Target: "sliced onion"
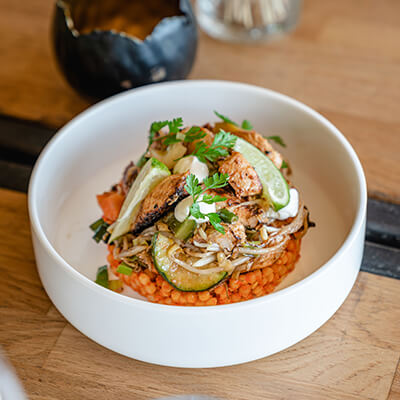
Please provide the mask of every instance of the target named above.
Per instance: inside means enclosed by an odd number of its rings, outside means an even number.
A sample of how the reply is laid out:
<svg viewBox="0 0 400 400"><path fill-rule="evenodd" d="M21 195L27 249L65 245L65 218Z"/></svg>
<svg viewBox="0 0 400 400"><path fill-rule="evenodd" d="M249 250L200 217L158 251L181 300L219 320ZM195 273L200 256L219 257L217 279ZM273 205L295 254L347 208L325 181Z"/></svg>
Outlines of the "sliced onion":
<svg viewBox="0 0 400 400"><path fill-rule="evenodd" d="M274 246L261 248L253 249L241 247L238 248L239 253L245 254L258 255L262 255L274 252L278 250L281 250L286 244L289 239L289 236L285 236L279 243Z"/></svg>
<svg viewBox="0 0 400 400"><path fill-rule="evenodd" d="M187 270L196 274L203 275L207 275L212 273L219 272L223 271L223 269L219 267L204 269L196 268L189 265L189 264L178 259L173 257L172 260L175 263L179 265Z"/></svg>
<svg viewBox="0 0 400 400"><path fill-rule="evenodd" d="M192 264L193 267L201 267L211 263L212 262L216 260L216 257L214 253L213 255L206 257L200 259Z"/></svg>
<svg viewBox="0 0 400 400"><path fill-rule="evenodd" d="M206 248L210 245L207 243L202 243L195 240L193 240L194 245L196 245L198 247L202 248Z"/></svg>
<svg viewBox="0 0 400 400"><path fill-rule="evenodd" d="M232 266L235 267L239 267L237 266L241 265L251 259L251 257L247 256L242 256L232 261Z"/></svg>
<svg viewBox="0 0 400 400"><path fill-rule="evenodd" d="M135 246L130 249L123 251L122 251L118 254L118 258L127 257L133 256L147 249L147 246Z"/></svg>
<svg viewBox="0 0 400 400"><path fill-rule="evenodd" d="M214 243L207 245L207 250L210 251L215 252L220 250L220 246L218 244Z"/></svg>
<svg viewBox="0 0 400 400"><path fill-rule="evenodd" d="M179 245L175 243L168 249L167 254L169 258L172 258L174 253L178 250L181 249Z"/></svg>
<svg viewBox="0 0 400 400"><path fill-rule="evenodd" d="M199 227L198 232L201 238L206 241L208 240L207 234L205 232L202 227Z"/></svg>
<svg viewBox="0 0 400 400"><path fill-rule="evenodd" d="M213 252L200 252L194 251L187 249L184 251L191 256L193 257L202 258L209 256L213 254Z"/></svg>
<svg viewBox="0 0 400 400"><path fill-rule="evenodd" d="M288 235L298 231L303 225L304 221L304 205L302 202L299 207L299 210L296 217L295 218L291 223L282 227L279 233L281 235Z"/></svg>
<svg viewBox="0 0 400 400"><path fill-rule="evenodd" d="M280 229L280 228L269 226L268 225L264 225L265 228L268 233L275 233L279 231Z"/></svg>
<svg viewBox="0 0 400 400"><path fill-rule="evenodd" d="M267 226L263 225L260 230L260 235L263 241L267 241L268 239L268 230L267 232L266 227Z"/></svg>

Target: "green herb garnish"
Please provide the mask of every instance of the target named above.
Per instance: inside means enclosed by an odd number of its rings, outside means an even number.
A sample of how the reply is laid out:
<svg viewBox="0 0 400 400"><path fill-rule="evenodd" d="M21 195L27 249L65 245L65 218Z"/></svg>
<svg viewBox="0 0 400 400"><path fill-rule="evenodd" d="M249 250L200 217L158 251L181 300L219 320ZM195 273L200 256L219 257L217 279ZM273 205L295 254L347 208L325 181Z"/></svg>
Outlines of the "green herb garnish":
<svg viewBox="0 0 400 400"><path fill-rule="evenodd" d="M224 122L231 124L235 126L239 126L238 124L227 117L221 114L214 110L214 114L218 117Z"/></svg>
<svg viewBox="0 0 400 400"><path fill-rule="evenodd" d="M150 158L148 158L144 155L148 152L146 151L147 152L143 154L140 158L136 164L136 166L140 168L144 166L144 165L148 160Z"/></svg>
<svg viewBox="0 0 400 400"><path fill-rule="evenodd" d="M281 169L289 168L289 166L285 160L283 160L281 165Z"/></svg>
<svg viewBox="0 0 400 400"><path fill-rule="evenodd" d="M226 198L218 195L214 196L205 193L207 190L221 188L228 184L229 176L225 174L216 173L208 178L204 179L203 183L204 187L201 186L195 175L191 174L186 178L186 183L185 188L192 197L193 199L193 203L190 209L190 215L197 219L203 218L207 217L209 221L217 231L224 234L225 230L221 224L222 219L218 213L211 213L205 214L200 211L199 203L203 202L209 204L210 204L226 200ZM202 198L200 196L204 194Z"/></svg>
<svg viewBox="0 0 400 400"><path fill-rule="evenodd" d="M102 240L106 241L105 237L110 234L107 231L109 224L104 221L102 217L100 219L96 221L90 225L90 229L94 231L93 239L98 243Z"/></svg>
<svg viewBox="0 0 400 400"><path fill-rule="evenodd" d="M193 142L193 141L201 139L206 136L206 133L202 131L200 127L196 126L192 126L185 134L184 141L186 143Z"/></svg>
<svg viewBox="0 0 400 400"><path fill-rule="evenodd" d="M244 120L242 123L241 128L247 130L252 130L254 129L252 125L248 120Z"/></svg>
<svg viewBox="0 0 400 400"><path fill-rule="evenodd" d="M153 143L155 135L163 128L168 125L169 120L168 122L167 120L165 121L156 121L151 124L149 136L149 146Z"/></svg>
<svg viewBox="0 0 400 400"><path fill-rule="evenodd" d="M237 137L228 132L223 131L225 130L220 130L220 132L216 134L214 138L213 143L209 146L203 141L196 143L195 151L191 154L197 157L200 161L205 162L207 161L214 162L222 157L226 157L229 153L227 149L233 148L236 142Z"/></svg>
<svg viewBox="0 0 400 400"><path fill-rule="evenodd" d="M103 223L104 225L104 221L103 218L101 218L97 220L89 226L92 231L96 231Z"/></svg>
<svg viewBox="0 0 400 400"><path fill-rule="evenodd" d="M179 117L180 118L175 118L171 121L167 120L163 121L156 121L151 124L149 138L149 146L156 140L168 141L167 145L181 141L175 137L178 132L183 125L183 119ZM167 125L169 129L169 134L161 137L159 139L155 139L155 135Z"/></svg>
<svg viewBox="0 0 400 400"><path fill-rule="evenodd" d="M121 280L117 279L118 280L110 280L109 283L109 289L116 292L121 292L123 288L123 282Z"/></svg>
<svg viewBox="0 0 400 400"><path fill-rule="evenodd" d="M132 268L123 262L117 266L117 272L122 274L124 275L131 276L132 272Z"/></svg>
<svg viewBox="0 0 400 400"><path fill-rule="evenodd" d="M218 211L218 214L222 220L223 221L227 223L231 223L236 221L238 220L238 216L232 212L224 208Z"/></svg>
<svg viewBox="0 0 400 400"><path fill-rule="evenodd" d="M108 274L108 270L107 265L106 265L99 267L96 276L95 284L96 283L106 288L109 288Z"/></svg>
<svg viewBox="0 0 400 400"><path fill-rule="evenodd" d="M283 147L286 147L286 145L282 138L279 136L270 136L266 137L266 138L273 141Z"/></svg>
<svg viewBox="0 0 400 400"><path fill-rule="evenodd" d="M220 118L220 119L226 123L232 124L233 125L239 127L239 124L233 121L229 118L221 114L216 111L214 111L215 115ZM245 119L245 120L242 121L241 128L246 130L250 130L254 129L252 125L249 121Z"/></svg>

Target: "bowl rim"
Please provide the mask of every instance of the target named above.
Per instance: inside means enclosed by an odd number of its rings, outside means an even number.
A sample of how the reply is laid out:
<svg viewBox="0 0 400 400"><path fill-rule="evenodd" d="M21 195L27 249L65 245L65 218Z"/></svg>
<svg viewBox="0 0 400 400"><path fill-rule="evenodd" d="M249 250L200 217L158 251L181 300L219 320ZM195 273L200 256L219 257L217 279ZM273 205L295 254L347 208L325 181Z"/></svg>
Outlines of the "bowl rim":
<svg viewBox="0 0 400 400"><path fill-rule="evenodd" d="M334 267L335 262L352 246L363 226L366 217L367 197L367 187L364 172L360 161L354 149L344 136L329 120L307 105L291 97L269 89L250 84L220 80L189 80L185 81L175 81L153 84L114 95L91 106L76 116L62 127L58 131L46 145L35 164L31 176L28 189L28 203L29 217L32 231L54 261L62 267L70 276L98 294L108 296L111 300L133 306L143 307L149 310L163 310L183 314L195 312L199 314L213 312L221 312L238 309L244 309L254 306L258 306L264 303L272 303L307 286ZM203 307L168 305L151 302L122 295L102 287L79 272L72 266L57 252L48 239L43 229L39 218L36 199L38 190L38 184L41 178L40 173L46 161L47 156L57 144L67 136L69 131L86 119L91 118L110 104L126 101L126 98L142 92L172 89L177 86L205 86L205 84L219 88L233 88L263 94L287 103L299 109L327 127L347 152L350 157L357 176L358 192L358 209L350 230L342 244L333 256L312 273L299 281L283 289L265 296L236 303Z"/></svg>

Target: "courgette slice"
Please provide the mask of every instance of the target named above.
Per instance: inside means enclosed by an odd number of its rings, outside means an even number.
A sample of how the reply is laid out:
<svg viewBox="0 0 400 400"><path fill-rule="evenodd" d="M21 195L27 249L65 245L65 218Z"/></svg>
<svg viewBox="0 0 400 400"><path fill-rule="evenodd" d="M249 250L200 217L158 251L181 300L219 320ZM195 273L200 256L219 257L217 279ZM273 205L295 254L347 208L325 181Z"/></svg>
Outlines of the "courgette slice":
<svg viewBox="0 0 400 400"><path fill-rule="evenodd" d="M168 167L158 160L154 158L150 158L140 171L129 191L123 204L115 226L110 237L109 242L110 243L117 238L129 232L132 223L135 219L139 210L142 201L152 189L156 186L165 178L171 174Z"/></svg>
<svg viewBox="0 0 400 400"><path fill-rule="evenodd" d="M226 271L212 273L207 275L200 275L193 273L174 263L170 260L167 253L169 248L174 244L174 241L161 233L156 233L153 238L153 250L152 252L154 264L159 273L173 286L178 290L187 292L196 291L194 292L207 290L213 287L226 277L227 273Z"/></svg>

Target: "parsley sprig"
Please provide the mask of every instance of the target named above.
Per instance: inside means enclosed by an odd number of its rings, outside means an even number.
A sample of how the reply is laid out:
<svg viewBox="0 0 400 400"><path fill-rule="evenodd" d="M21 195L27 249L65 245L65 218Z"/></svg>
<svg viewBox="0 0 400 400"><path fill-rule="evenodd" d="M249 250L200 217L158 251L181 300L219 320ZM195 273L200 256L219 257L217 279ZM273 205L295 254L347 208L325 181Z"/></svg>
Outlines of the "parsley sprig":
<svg viewBox="0 0 400 400"><path fill-rule="evenodd" d="M186 179L185 189L193 197L193 203L190 208L190 215L197 219L203 219L207 217L209 221L218 232L225 234L225 230L221 223L224 220L219 213L210 213L204 214L200 209L200 203L203 202L207 204L212 204L226 200L225 197L218 195L213 196L205 193L207 190L221 188L227 185L229 178L228 174L216 173L211 176L203 180L203 185L200 184L198 179L194 174L190 174Z"/></svg>
<svg viewBox="0 0 400 400"><path fill-rule="evenodd" d="M251 123L247 120L243 120L242 124L239 126L239 124L233 121L229 118L221 114L216 111L214 111L215 115L217 116L223 121L230 124L243 129L248 130L252 130L254 129ZM276 135L274 136L269 136L265 138L271 140L283 147L287 147L285 143L281 137Z"/></svg>
<svg viewBox="0 0 400 400"><path fill-rule="evenodd" d="M210 147L203 141L198 142L197 141L194 152L191 154L195 156L202 162L206 162L207 161L214 162L220 158L225 157L229 154L228 149L233 148L236 142L237 137L221 129L220 132L216 134L214 138L213 142Z"/></svg>
<svg viewBox="0 0 400 400"><path fill-rule="evenodd" d="M206 133L202 131L200 127L196 126L192 126L189 130L180 136L178 135L183 127L183 120L180 116L179 118L175 118L171 121L167 120L163 121L156 121L151 124L149 138L149 146L155 141L159 140L163 142L163 144L167 146L175 143L182 142L189 143L202 138L206 136ZM163 128L168 126L169 132L168 134L155 138L156 134Z"/></svg>
<svg viewBox="0 0 400 400"><path fill-rule="evenodd" d="M266 137L266 138L273 141L283 147L286 147L286 145L282 138L279 136L270 136Z"/></svg>
<svg viewBox="0 0 400 400"><path fill-rule="evenodd" d="M243 120L241 125L239 126L239 124L233 121L229 118L223 115L216 111L214 111L215 115L220 118L223 122L236 126L246 130L250 130L254 129L251 123L247 120Z"/></svg>

